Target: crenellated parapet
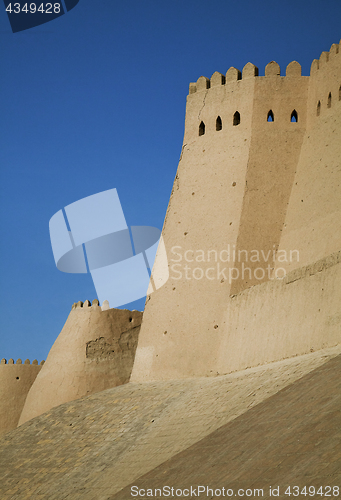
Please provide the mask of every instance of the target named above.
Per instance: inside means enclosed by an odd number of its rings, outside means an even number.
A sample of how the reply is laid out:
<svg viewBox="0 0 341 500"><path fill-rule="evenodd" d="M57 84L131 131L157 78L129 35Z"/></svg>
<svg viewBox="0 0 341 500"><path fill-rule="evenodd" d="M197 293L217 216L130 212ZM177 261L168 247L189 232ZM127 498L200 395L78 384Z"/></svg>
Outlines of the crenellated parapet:
<svg viewBox="0 0 341 500"><path fill-rule="evenodd" d="M332 108L334 103L341 100L341 76L339 76L341 65L341 53L339 44L333 44L329 51L322 52L320 58L314 60L311 66L310 76L302 76L301 65L296 61L290 62L285 69L285 75L281 75L281 68L277 62L272 61L267 64L264 71L264 76L259 76L259 69L249 61L242 70L230 66L225 75L219 72L214 72L211 78L200 76L196 82L190 83L186 114L185 143L191 142L198 136L211 135L210 141L213 133L227 130L234 134L238 131L232 127L237 127L245 131L253 127L269 130L267 123L272 122L272 128L281 128L292 132L295 123L297 128L305 128L311 124L311 119L319 116L322 110Z"/></svg>
<svg viewBox="0 0 341 500"><path fill-rule="evenodd" d="M31 365L31 363L29 359L26 359L23 364L22 359L18 358L16 362L11 358L8 361L4 358L2 358L0 362L0 365L15 365L13 364L20 365ZM38 366L38 365L42 366L45 362L45 360L41 360L40 365L36 359L35 358L32 362L32 366Z"/></svg>
<svg viewBox="0 0 341 500"><path fill-rule="evenodd" d="M90 310L88 309L97 310L99 309L103 311L110 309L109 302L106 300L103 301L102 306L100 306L98 299L93 299L92 303L88 300L83 301L85 302L79 301L78 302L73 304L71 309L72 311L77 309Z"/></svg>
<svg viewBox="0 0 341 500"><path fill-rule="evenodd" d="M259 69L253 64L249 62L244 67L242 71L233 67L231 67L227 70L226 75L216 72L209 78L202 76L195 82L190 83L189 90L189 94L192 94L213 88L219 86L227 85L231 83L244 80L250 78L265 78L260 76L259 75ZM286 77L301 77L301 65L296 61L291 61L286 68ZM265 66L265 77L271 77L280 76L280 66L274 61L272 61Z"/></svg>

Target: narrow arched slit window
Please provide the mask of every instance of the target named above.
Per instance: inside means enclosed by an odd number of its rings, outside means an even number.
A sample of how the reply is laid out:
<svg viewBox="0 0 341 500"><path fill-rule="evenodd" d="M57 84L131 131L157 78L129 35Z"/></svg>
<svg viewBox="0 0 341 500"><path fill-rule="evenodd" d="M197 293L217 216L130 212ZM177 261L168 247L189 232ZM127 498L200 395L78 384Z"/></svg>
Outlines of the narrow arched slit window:
<svg viewBox="0 0 341 500"><path fill-rule="evenodd" d="M274 122L274 114L272 110L270 110L267 115L267 121L270 122Z"/></svg>
<svg viewBox="0 0 341 500"><path fill-rule="evenodd" d="M296 110L294 109L291 114L291 122L298 122L298 115Z"/></svg>
<svg viewBox="0 0 341 500"><path fill-rule="evenodd" d="M339 101L341 101L341 86L340 84L339 91Z"/></svg>
<svg viewBox="0 0 341 500"><path fill-rule="evenodd" d="M222 121L220 116L218 116L216 120L216 131L218 131L222 130Z"/></svg>
<svg viewBox="0 0 341 500"><path fill-rule="evenodd" d="M240 118L240 114L237 110L234 114L233 119L233 126L235 126L239 125L241 120Z"/></svg>
<svg viewBox="0 0 341 500"><path fill-rule="evenodd" d="M317 104L316 115L319 116L320 116L321 104L321 103L319 100Z"/></svg>
<svg viewBox="0 0 341 500"><path fill-rule="evenodd" d="M327 103L327 107L330 108L331 108L332 97L331 93L329 93Z"/></svg>
<svg viewBox="0 0 341 500"><path fill-rule="evenodd" d="M203 121L202 120L199 126L199 136L201 136L205 134L205 125Z"/></svg>

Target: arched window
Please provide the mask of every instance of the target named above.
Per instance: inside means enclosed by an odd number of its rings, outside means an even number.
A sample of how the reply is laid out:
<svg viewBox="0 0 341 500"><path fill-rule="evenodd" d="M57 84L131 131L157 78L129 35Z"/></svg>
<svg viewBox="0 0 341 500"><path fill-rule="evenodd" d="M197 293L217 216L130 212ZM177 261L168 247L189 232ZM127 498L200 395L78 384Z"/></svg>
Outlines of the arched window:
<svg viewBox="0 0 341 500"><path fill-rule="evenodd" d="M233 119L233 125L236 126L240 124L240 114L237 110L234 114Z"/></svg>
<svg viewBox="0 0 341 500"><path fill-rule="evenodd" d="M222 130L222 121L220 116L218 116L216 120L216 131L218 131Z"/></svg>
<svg viewBox="0 0 341 500"><path fill-rule="evenodd" d="M294 109L291 114L291 122L298 122L298 115L295 109Z"/></svg>
<svg viewBox="0 0 341 500"><path fill-rule="evenodd" d="M339 91L339 102L341 99L341 86L340 84Z"/></svg>
<svg viewBox="0 0 341 500"><path fill-rule="evenodd" d="M321 104L321 103L319 100L317 104L316 115L319 116L320 116Z"/></svg>
<svg viewBox="0 0 341 500"><path fill-rule="evenodd" d="M205 134L205 125L203 121L202 120L199 126L199 136L201 136Z"/></svg>
<svg viewBox="0 0 341 500"><path fill-rule="evenodd" d="M327 104L327 108L331 108L331 104L332 98L331 91L328 96Z"/></svg>
<svg viewBox="0 0 341 500"><path fill-rule="evenodd" d="M267 115L267 121L270 122L274 122L274 115L272 110L270 110Z"/></svg>

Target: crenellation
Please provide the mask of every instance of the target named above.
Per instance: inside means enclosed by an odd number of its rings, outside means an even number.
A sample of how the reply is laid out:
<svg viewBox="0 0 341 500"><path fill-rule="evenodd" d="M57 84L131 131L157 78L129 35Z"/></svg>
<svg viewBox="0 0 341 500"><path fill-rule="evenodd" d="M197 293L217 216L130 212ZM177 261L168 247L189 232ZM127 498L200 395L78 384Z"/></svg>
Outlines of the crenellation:
<svg viewBox="0 0 341 500"><path fill-rule="evenodd" d="M25 365L38 366L38 360L33 360L31 365L29 358L28 360L27 358L24 363L24 365L19 357L16 362L15 364L13 357L8 360L8 362L6 358L2 358L0 362L1 365L10 365L23 366ZM40 365L43 365L45 361L43 359L40 363Z"/></svg>
<svg viewBox="0 0 341 500"><path fill-rule="evenodd" d="M318 71L319 67L319 61L318 59L314 59L312 62L310 72L310 76L312 76Z"/></svg>
<svg viewBox="0 0 341 500"><path fill-rule="evenodd" d="M253 64L249 62L244 66L244 67L242 71L242 79L247 78L255 77L259 75L259 72L258 67L257 67Z"/></svg>
<svg viewBox="0 0 341 500"><path fill-rule="evenodd" d="M102 311L109 310L110 308L110 306L108 300L104 300L101 307Z"/></svg>
<svg viewBox="0 0 341 500"><path fill-rule="evenodd" d="M226 83L230 82L234 82L238 80L241 80L242 76L241 71L233 67L230 67L227 71L225 79Z"/></svg>
<svg viewBox="0 0 341 500"><path fill-rule="evenodd" d="M189 85L189 94L191 94L195 93L197 89L196 88L196 84L195 82L191 82Z"/></svg>
<svg viewBox="0 0 341 500"><path fill-rule="evenodd" d="M72 305L71 310L72 311L76 309L91 309L93 306L95 310L100 304L97 298L92 301L92 305L89 300L85 300L84 302L80 301L77 302ZM110 308L107 300L105 300L104 302L103 300L102 310L106 310Z"/></svg>
<svg viewBox="0 0 341 500"><path fill-rule="evenodd" d="M332 44L329 52L330 56L333 56L338 54L339 52L339 45L337 44Z"/></svg>
<svg viewBox="0 0 341 500"><path fill-rule="evenodd" d="M289 63L286 68L286 77L301 77L302 75L301 65L296 61L293 61Z"/></svg>
<svg viewBox="0 0 341 500"><path fill-rule="evenodd" d="M207 77L201 76L197 81L196 85L196 89L198 92L209 89L210 87L210 81Z"/></svg>
<svg viewBox="0 0 341 500"><path fill-rule="evenodd" d="M272 61L268 63L265 68L265 77L269 77L280 76L280 66L274 61Z"/></svg>
<svg viewBox="0 0 341 500"><path fill-rule="evenodd" d="M210 88L223 85L225 84L225 76L219 72L216 71L212 76L210 80Z"/></svg>
<svg viewBox="0 0 341 500"><path fill-rule="evenodd" d="M319 68L321 69L329 60L329 52L325 51L323 51L320 56L319 63Z"/></svg>

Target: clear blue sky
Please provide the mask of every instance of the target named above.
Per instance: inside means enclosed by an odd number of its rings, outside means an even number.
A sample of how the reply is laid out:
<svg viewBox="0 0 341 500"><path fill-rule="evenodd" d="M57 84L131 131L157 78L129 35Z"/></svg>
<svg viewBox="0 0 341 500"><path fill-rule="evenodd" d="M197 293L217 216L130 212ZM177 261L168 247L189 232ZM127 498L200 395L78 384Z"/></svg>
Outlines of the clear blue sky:
<svg viewBox="0 0 341 500"><path fill-rule="evenodd" d="M162 227L182 145L186 98L189 83L203 75L209 77L217 70L224 74L231 65L240 69L249 61L259 67L261 76L268 61L276 60L283 70L291 60L300 61L305 76L309 74L311 61L341 39L341 0L209 0L148 0L144 1L80 0L79 4L67 14L47 24L13 35L2 1L0 5L1 166L1 295L0 358L44 359L59 333L75 301L95 298L95 290L90 275L65 274L56 270L49 239L48 222L52 215L68 204L106 189L117 188L128 224ZM143 301L134 307L143 310Z"/></svg>

